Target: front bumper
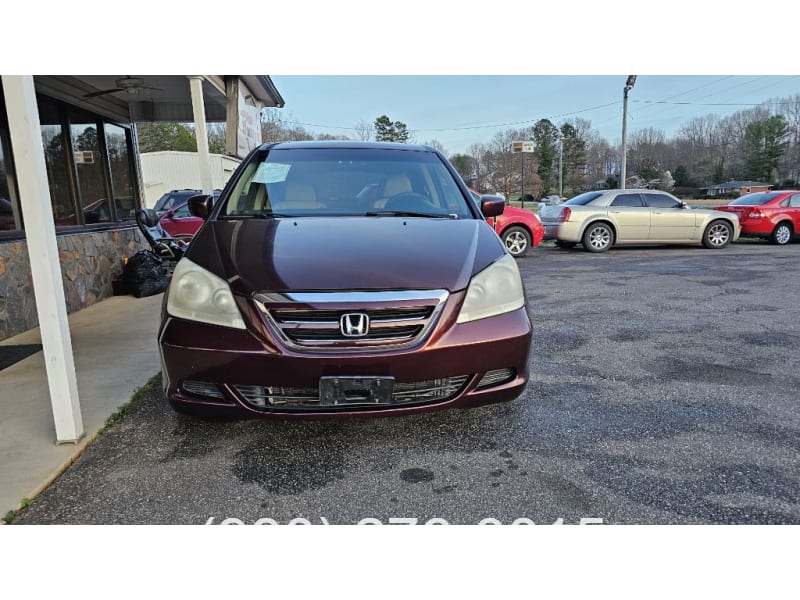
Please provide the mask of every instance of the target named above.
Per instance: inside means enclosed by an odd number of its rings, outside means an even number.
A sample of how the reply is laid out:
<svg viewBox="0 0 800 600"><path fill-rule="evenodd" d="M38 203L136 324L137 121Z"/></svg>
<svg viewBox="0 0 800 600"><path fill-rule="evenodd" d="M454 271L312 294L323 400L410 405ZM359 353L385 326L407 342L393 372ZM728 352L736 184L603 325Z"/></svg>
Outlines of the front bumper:
<svg viewBox="0 0 800 600"><path fill-rule="evenodd" d="M284 344L266 328L255 331L231 329L164 316L159 335L164 392L176 407L218 416L263 417L290 416L304 418L362 415L397 415L455 407L465 408L515 399L523 392L528 378L528 361L532 332L531 324L525 308L501 315L463 324L454 323L464 294L452 294L431 335L418 346L396 350L378 349L365 352L298 351ZM457 390L446 398L399 404L324 406L254 406L240 390L249 386L311 390L320 388L320 377L393 377L397 387L449 378L465 378ZM188 392L184 386L185 381L209 383L219 391L218 398ZM478 386L486 372L509 369L510 377L492 385Z"/></svg>

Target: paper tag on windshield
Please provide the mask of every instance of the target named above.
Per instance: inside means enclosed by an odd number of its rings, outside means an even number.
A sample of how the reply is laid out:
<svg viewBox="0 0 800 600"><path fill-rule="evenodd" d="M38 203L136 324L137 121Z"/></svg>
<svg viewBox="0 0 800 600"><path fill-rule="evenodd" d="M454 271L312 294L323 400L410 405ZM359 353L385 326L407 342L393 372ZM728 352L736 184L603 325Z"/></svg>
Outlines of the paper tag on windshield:
<svg viewBox="0 0 800 600"><path fill-rule="evenodd" d="M282 182L286 180L287 175L290 169L291 165L278 163L265 163L260 164L252 180L253 182L266 184Z"/></svg>

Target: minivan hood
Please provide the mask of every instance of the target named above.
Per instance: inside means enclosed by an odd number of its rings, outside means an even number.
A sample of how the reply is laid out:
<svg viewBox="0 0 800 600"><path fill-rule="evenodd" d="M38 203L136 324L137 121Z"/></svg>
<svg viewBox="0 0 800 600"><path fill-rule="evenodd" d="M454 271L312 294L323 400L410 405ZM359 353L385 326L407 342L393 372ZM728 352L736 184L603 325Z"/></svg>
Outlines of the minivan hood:
<svg viewBox="0 0 800 600"><path fill-rule="evenodd" d="M463 220L389 217L302 217L300 218L221 220L210 221L196 235L186 255L189 259L229 281L234 292L245 294L260 291L286 292L291 291L435 289L446 289L452 292L465 289L471 277L504 254L503 244L484 220L470 219Z"/></svg>

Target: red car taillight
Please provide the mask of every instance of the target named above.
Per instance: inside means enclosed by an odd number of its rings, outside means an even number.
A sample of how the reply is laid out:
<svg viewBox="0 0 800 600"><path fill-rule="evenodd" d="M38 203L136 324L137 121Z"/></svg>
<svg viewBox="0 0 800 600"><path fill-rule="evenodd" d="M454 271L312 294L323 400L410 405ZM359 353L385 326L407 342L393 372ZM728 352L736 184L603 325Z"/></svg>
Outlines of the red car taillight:
<svg viewBox="0 0 800 600"><path fill-rule="evenodd" d="M757 219L764 218L764 214L761 211L757 210L752 210L747 216L747 218L752 219Z"/></svg>
<svg viewBox="0 0 800 600"><path fill-rule="evenodd" d="M560 213L558 217L558 221L560 222L564 222L568 221L571 215L571 209L567 207L563 207L565 208L562 208Z"/></svg>

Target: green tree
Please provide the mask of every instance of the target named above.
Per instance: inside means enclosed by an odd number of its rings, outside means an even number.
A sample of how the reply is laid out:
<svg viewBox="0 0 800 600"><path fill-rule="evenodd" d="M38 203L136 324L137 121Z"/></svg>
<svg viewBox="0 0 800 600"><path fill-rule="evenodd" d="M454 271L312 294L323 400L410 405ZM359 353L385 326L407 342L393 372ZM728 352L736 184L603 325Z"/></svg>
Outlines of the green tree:
<svg viewBox="0 0 800 600"><path fill-rule="evenodd" d="M674 171L673 176L675 186L680 187L686 187L691 186L691 184L687 168L682 165L678 165Z"/></svg>
<svg viewBox="0 0 800 600"><path fill-rule="evenodd" d="M141 153L168 150L197 152L197 147L194 129L186 124L169 122L142 122L137 124L137 131Z"/></svg>
<svg viewBox="0 0 800 600"><path fill-rule="evenodd" d="M548 119L541 119L534 125L533 132L534 141L536 142L535 154L538 161L537 173L541 180L543 194L547 194L551 191L554 178L553 168L553 164L556 157L559 131Z"/></svg>
<svg viewBox="0 0 800 600"><path fill-rule="evenodd" d="M411 137L406 124L400 121L391 121L388 116L383 115L375 119L374 123L375 137L377 141L391 142L408 143Z"/></svg>
<svg viewBox="0 0 800 600"><path fill-rule="evenodd" d="M207 134L209 146L209 152L216 154L225 154L226 138L226 123L209 123L207 127Z"/></svg>
<svg viewBox="0 0 800 600"><path fill-rule="evenodd" d="M717 184L725 182L726 177L725 173L724 158L721 158L715 162L713 174L713 183Z"/></svg>
<svg viewBox="0 0 800 600"><path fill-rule="evenodd" d="M755 180L776 183L776 176L778 165L788 146L788 126L782 115L774 115L767 119L756 121L747 125L745 133L745 166L748 177Z"/></svg>
<svg viewBox="0 0 800 600"><path fill-rule="evenodd" d="M561 153L562 157L562 172L563 184L565 188L570 190L574 193L578 192L583 186L584 175L587 163L586 142L581 136L580 133L573 124L566 122L560 128L562 149Z"/></svg>
<svg viewBox="0 0 800 600"><path fill-rule="evenodd" d="M456 170L461 176L463 180L469 184L473 179L474 181L476 173L475 166L475 161L473 157L465 154L454 154L449 159L450 162Z"/></svg>
<svg viewBox="0 0 800 600"><path fill-rule="evenodd" d="M637 174L646 181L649 181L654 179L658 179L662 176L658 168L654 166L646 166L641 168L640 168Z"/></svg>

